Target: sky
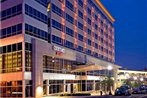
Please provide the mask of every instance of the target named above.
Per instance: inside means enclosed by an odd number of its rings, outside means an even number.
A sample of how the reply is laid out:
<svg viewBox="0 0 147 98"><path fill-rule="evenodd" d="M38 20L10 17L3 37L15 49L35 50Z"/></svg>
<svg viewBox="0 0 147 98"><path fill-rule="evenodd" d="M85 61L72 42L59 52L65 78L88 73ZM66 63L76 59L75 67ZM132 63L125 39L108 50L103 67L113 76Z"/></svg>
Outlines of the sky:
<svg viewBox="0 0 147 98"><path fill-rule="evenodd" d="M115 19L116 20L114 24L115 30L115 63L118 64L122 66L126 69L130 69L141 70L147 67L147 0L101 0L101 1L103 4Z"/></svg>

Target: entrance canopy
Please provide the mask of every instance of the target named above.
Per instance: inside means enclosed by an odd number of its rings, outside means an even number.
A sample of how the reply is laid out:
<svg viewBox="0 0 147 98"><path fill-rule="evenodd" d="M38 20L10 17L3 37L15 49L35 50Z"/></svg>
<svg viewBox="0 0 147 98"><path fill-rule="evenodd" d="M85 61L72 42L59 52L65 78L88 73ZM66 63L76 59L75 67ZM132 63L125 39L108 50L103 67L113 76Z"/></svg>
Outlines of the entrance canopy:
<svg viewBox="0 0 147 98"><path fill-rule="evenodd" d="M74 69L70 72L84 72L89 71L102 70L106 69L106 66L102 66L91 64L93 65L82 65L78 66Z"/></svg>

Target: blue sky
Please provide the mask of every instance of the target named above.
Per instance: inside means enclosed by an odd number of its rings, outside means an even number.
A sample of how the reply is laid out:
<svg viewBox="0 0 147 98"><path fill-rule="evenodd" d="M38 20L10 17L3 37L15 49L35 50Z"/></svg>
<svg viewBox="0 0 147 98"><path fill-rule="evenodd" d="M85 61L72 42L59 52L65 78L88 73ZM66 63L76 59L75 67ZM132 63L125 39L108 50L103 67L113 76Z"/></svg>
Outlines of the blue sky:
<svg viewBox="0 0 147 98"><path fill-rule="evenodd" d="M134 69L138 70L142 69L146 66L147 66L147 26L147 0L101 0L101 1L103 4L108 10L116 20L115 25L114 23L115 29L115 39L116 57L116 64L118 64L128 69Z"/></svg>

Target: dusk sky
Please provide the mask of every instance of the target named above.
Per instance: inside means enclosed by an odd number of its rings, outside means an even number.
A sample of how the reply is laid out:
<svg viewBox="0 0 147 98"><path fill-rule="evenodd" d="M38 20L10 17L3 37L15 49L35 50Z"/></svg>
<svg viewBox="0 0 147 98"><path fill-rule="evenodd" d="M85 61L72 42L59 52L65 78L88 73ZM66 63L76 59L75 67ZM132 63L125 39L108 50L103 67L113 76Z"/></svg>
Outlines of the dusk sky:
<svg viewBox="0 0 147 98"><path fill-rule="evenodd" d="M139 70L145 68L145 65L147 68L147 0L100 0L109 11L115 19L116 21L114 25L115 27L115 36L116 56L116 64L118 64L128 69L134 69Z"/></svg>

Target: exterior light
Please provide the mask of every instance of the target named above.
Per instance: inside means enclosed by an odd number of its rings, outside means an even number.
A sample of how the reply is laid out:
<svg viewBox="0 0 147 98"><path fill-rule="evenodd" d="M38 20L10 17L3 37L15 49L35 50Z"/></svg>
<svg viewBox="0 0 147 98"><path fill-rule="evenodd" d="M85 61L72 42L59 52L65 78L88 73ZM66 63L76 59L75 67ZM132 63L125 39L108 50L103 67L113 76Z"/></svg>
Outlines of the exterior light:
<svg viewBox="0 0 147 98"><path fill-rule="evenodd" d="M108 70L112 70L113 68L110 64L107 68Z"/></svg>
<svg viewBox="0 0 147 98"><path fill-rule="evenodd" d="M144 81L144 79L142 78L140 78L140 81Z"/></svg>
<svg viewBox="0 0 147 98"><path fill-rule="evenodd" d="M127 72L125 75L126 78L130 78L130 76Z"/></svg>
<svg viewBox="0 0 147 98"><path fill-rule="evenodd" d="M37 95L42 95L43 93L43 88L40 86L39 85L36 89Z"/></svg>
<svg viewBox="0 0 147 98"><path fill-rule="evenodd" d="M138 80L137 79L136 75L135 77L133 77L134 80Z"/></svg>

